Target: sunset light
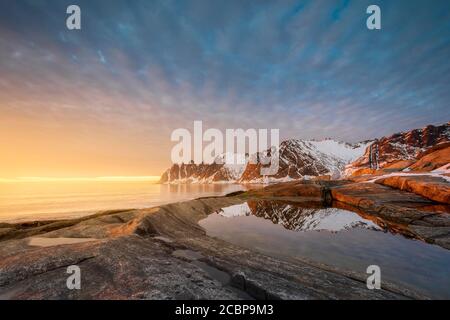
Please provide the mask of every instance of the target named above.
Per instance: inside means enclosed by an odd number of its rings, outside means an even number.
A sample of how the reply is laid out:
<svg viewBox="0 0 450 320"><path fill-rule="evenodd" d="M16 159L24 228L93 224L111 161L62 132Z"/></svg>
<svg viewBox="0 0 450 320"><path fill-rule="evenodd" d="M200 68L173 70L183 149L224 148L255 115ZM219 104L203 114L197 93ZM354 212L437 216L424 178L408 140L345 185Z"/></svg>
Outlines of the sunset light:
<svg viewBox="0 0 450 320"><path fill-rule="evenodd" d="M133 318L130 308L150 319L260 319L281 320L312 315L349 318L352 314L362 320L369 313L383 318L393 314L381 304L315 304L310 300L450 300L450 0L0 0L0 300L115 300L101 306L102 318L106 310L121 318ZM2 314L20 316L22 309L45 316L87 318L94 303L41 304L13 304L1 302ZM418 307L430 318L437 305ZM403 318L415 304L398 305ZM139 300L125 306L121 300Z"/></svg>

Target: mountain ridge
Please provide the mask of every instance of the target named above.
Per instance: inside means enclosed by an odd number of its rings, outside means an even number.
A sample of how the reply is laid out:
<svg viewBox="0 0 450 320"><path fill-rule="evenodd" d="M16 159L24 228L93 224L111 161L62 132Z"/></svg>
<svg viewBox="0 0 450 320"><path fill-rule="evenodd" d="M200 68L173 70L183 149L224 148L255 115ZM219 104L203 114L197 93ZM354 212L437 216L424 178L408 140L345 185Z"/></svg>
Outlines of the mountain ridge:
<svg viewBox="0 0 450 320"><path fill-rule="evenodd" d="M233 165L216 163L208 164L196 164L192 162L188 164L174 164L161 175L160 183L171 183L175 184L192 183L256 183L271 182L293 180L302 178L322 175L339 176L348 161L362 154L364 145L358 144L354 144L328 139L319 141L295 139L289 139L280 143L279 154L280 152L280 167L276 175L269 177L261 177L260 172L262 164L257 161L257 157L262 157L266 152L250 155L254 163L250 163L248 156L244 165ZM326 152L327 147L331 150Z"/></svg>
<svg viewBox="0 0 450 320"><path fill-rule="evenodd" d="M325 179L338 179L360 173L370 173L380 169L402 170L408 168L422 156L440 144L450 142L450 121L441 125L428 125L422 128L395 133L391 135L372 140L367 140L356 143L351 143L335 140L330 138L319 140L288 139L280 143L279 152L279 170L274 176L262 176L260 172L263 165L256 160L263 156L266 152L250 155L242 165L214 164L175 164L163 173L159 183L171 183L175 184L194 183L270 183L321 177Z"/></svg>

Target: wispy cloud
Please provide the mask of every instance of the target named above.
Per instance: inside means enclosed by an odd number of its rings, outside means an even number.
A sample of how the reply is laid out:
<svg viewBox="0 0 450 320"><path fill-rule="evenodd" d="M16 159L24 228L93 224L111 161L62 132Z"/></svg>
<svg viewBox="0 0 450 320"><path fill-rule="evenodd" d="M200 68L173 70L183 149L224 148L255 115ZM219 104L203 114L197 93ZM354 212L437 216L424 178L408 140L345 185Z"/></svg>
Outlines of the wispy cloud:
<svg viewBox="0 0 450 320"><path fill-rule="evenodd" d="M283 137L317 138L332 137L353 141L450 120L450 62L450 1L434 1L432 5L425 1L377 1L382 9L382 31L368 31L365 26L365 10L372 1L324 1L210 1L146 1L142 0L76 1L82 8L82 31L69 31L64 27L65 7L74 1L23 1L3 0L0 5L0 106L4 120L22 117L41 123L44 131L52 127L71 127L80 139L93 139L95 131L110 127L111 137L127 136L127 152L137 158L150 158L140 165L159 169L167 165L170 152L169 134L174 128L192 126L192 120L203 120L207 126L222 128L239 127L280 128Z"/></svg>

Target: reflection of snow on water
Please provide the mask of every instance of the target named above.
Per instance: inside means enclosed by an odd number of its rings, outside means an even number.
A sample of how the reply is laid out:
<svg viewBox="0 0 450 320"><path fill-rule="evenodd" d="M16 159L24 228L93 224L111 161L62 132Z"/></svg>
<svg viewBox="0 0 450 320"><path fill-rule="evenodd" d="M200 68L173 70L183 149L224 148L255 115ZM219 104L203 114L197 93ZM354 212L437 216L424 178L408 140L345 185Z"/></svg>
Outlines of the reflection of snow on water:
<svg viewBox="0 0 450 320"><path fill-rule="evenodd" d="M356 213L336 208L312 209L298 208L287 204L285 205L276 207L272 206L265 211L263 217L259 214L263 208L259 207L257 216L273 221L272 217L277 216L277 224L282 225L289 229L300 231L316 231L325 230L335 232L359 227L376 230L383 230L372 221L363 218ZM247 202L226 207L220 209L216 213L227 218L243 216L248 216L253 214ZM289 226L293 221L285 221L285 217L290 217L294 211L297 220L295 224L295 228L290 228Z"/></svg>
<svg viewBox="0 0 450 320"><path fill-rule="evenodd" d="M247 203L245 202L246 203L231 206L220 209L217 213L225 217L245 216L251 215L251 211Z"/></svg>
<svg viewBox="0 0 450 320"><path fill-rule="evenodd" d="M363 218L355 213L339 209L333 208L328 208L319 210L318 210L313 214L305 218L304 223L300 229L297 229L302 231L311 230L326 230L335 232L343 230L348 230L356 227L360 227L377 230L382 230L380 227L371 221Z"/></svg>
<svg viewBox="0 0 450 320"><path fill-rule="evenodd" d="M315 262L366 275L367 265L374 264L380 266L384 278L403 287L421 292L433 298L450 299L450 278L449 274L450 258L450 251L435 245L409 238L407 234L403 235L398 228L392 229L380 219L380 226L376 225L378 218L374 221L365 219L370 214L359 216L358 212L352 212L337 208L317 208L307 204L266 200L250 200L246 203L227 207L212 214L199 222L208 235L242 247L257 251L267 255L288 260L297 259Z"/></svg>

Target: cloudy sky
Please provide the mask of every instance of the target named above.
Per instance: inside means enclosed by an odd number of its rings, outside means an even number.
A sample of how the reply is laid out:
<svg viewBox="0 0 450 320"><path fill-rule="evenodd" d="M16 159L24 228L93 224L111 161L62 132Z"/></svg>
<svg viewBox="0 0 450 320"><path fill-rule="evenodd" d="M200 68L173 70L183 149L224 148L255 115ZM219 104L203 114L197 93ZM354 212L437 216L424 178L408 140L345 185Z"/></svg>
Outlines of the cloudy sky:
<svg viewBox="0 0 450 320"><path fill-rule="evenodd" d="M0 177L44 176L158 175L170 164L170 132L179 127L192 128L194 120L202 120L205 127L223 128L280 128L281 137L314 138L332 137L352 142L450 120L450 1L372 0L251 1L233 0L150 1L146 0L1 0L0 8ZM77 3L82 9L82 31L70 31L65 27L66 7ZM366 27L366 7L378 3L382 12L382 31L369 31Z"/></svg>

